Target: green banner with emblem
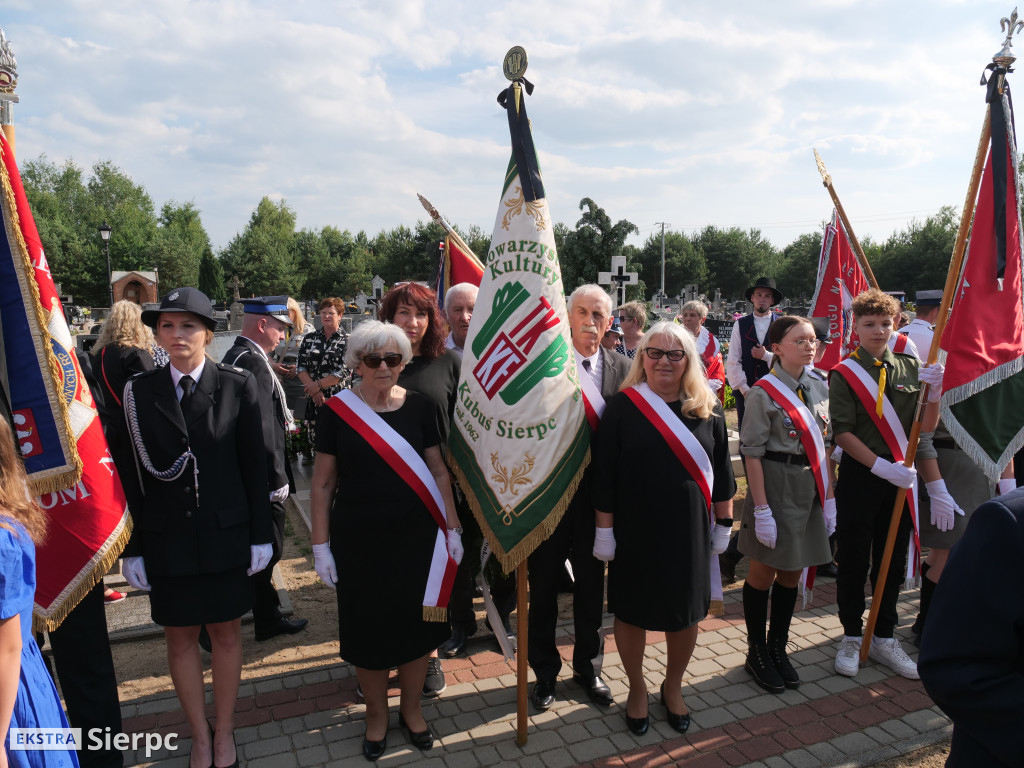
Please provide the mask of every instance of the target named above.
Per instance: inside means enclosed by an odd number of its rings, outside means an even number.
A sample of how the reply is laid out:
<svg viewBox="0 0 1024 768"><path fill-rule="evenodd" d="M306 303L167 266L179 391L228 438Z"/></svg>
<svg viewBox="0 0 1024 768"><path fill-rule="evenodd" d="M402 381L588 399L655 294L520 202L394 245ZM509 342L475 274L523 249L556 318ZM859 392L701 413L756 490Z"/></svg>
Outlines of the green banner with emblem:
<svg viewBox="0 0 1024 768"><path fill-rule="evenodd" d="M550 215L544 192L525 108L524 80L517 80L499 100L508 111L513 153L506 175L479 292L466 341L450 444L450 464L493 551L506 572L512 571L554 530L576 490L589 459L589 436L568 327L565 298Z"/></svg>

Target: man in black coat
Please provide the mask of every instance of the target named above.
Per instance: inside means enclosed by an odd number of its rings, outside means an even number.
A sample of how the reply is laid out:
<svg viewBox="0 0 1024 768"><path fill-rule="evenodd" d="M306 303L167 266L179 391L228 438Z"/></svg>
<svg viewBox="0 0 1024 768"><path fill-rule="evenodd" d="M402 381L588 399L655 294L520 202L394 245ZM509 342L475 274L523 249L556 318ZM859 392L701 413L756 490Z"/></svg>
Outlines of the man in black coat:
<svg viewBox="0 0 1024 768"><path fill-rule="evenodd" d="M294 634L305 628L309 619L288 619L280 613L280 600L271 579L274 566L281 558L286 514L284 504L293 485L286 453L286 434L291 418L287 408L285 393L269 362L269 355L285 337L292 324L287 305L287 295L240 300L245 308L241 332L221 362L250 371L257 383L269 479L269 490L274 530L274 552L268 567L253 576L255 595L253 608L255 637L256 641L264 641L281 634Z"/></svg>
<svg viewBox="0 0 1024 768"><path fill-rule="evenodd" d="M530 698L538 710L549 709L555 698L555 685L562 663L556 643L557 599L567 557L573 568L573 608L575 635L573 658L574 675L594 702L604 706L612 704L611 692L600 676L603 656L604 563L593 556L595 529L595 512L590 500L586 474L556 529L528 558L530 599L528 633L528 658L537 679ZM600 341L613 322L611 298L599 285L584 285L576 289L568 299L568 313L578 377L588 376L603 399L615 394L628 372L631 361L620 353L601 348Z"/></svg>
<svg viewBox="0 0 1024 768"><path fill-rule="evenodd" d="M1024 571L1020 564L1024 557L1024 489L1018 489L983 504L972 515L962 538L952 549L940 580L936 587L921 642L918 669L927 692L955 724L947 767L1024 766L1024 637Z"/></svg>

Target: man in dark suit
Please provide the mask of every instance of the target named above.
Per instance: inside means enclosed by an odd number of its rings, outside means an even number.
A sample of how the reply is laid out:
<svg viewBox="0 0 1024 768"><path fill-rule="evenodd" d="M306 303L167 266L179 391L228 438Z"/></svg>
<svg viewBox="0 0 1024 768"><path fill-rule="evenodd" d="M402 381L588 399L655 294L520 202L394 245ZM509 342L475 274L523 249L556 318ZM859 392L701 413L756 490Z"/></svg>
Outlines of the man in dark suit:
<svg viewBox="0 0 1024 768"><path fill-rule="evenodd" d="M1024 766L1024 627L1024 571L1019 564L1024 557L1024 489L1018 489L983 504L974 512L960 541L953 546L941 578L936 587L921 640L918 670L927 692L955 724L947 767Z"/></svg>
<svg viewBox="0 0 1024 768"><path fill-rule="evenodd" d="M288 619L280 613L280 600L271 579L274 566L281 558L286 514L284 504L292 485L286 451L286 433L291 419L282 387L270 364L268 356L285 337L292 324L287 305L288 296L271 296L241 300L244 310L242 329L234 344L225 355L222 362L250 371L257 383L269 477L269 488L274 530L274 552L268 567L253 576L255 595L253 608L255 637L257 641L264 641L281 634L295 634L308 625L308 619Z"/></svg>
<svg viewBox="0 0 1024 768"><path fill-rule="evenodd" d="M589 500L586 474L556 529L530 556L528 568L530 593L528 658L537 680L531 695L535 708L547 710L555 700L555 685L562 663L555 639L558 594L566 558L570 561L573 573L573 606L575 637L573 656L574 675L594 702L604 706L612 704L611 692L600 676L603 656L604 563L593 556L595 529L595 511ZM604 399L617 392L629 369L631 361L619 353L602 348L600 341L613 322L611 298L599 285L585 285L576 289L568 299L568 317L579 379L587 376L594 386L585 387ZM597 411L604 410L602 403L590 403Z"/></svg>

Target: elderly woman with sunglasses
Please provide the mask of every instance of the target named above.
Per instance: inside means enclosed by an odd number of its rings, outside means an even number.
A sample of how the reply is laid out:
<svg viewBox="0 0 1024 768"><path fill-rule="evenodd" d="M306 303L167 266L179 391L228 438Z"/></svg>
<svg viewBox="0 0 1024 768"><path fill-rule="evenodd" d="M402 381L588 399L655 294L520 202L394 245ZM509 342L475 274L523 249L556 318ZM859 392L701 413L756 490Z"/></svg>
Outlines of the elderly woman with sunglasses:
<svg viewBox="0 0 1024 768"><path fill-rule="evenodd" d="M639 735L649 728L647 687L644 666L647 630L665 632L668 658L660 697L670 727L684 733L690 725L690 714L682 698L681 681L696 643L697 623L706 616L710 605L710 554L725 549L732 523L731 508L736 487L731 468L723 407L707 385L693 336L680 325L658 321L643 338L621 392L608 400L595 440L591 492L596 514L595 556L609 562L608 593L609 611L614 614L614 636L630 684L625 716L629 730Z"/></svg>
<svg viewBox="0 0 1024 768"><path fill-rule="evenodd" d="M384 753L389 720L387 697L389 668L398 666L400 687L399 722L409 741L423 751L432 747L435 737L424 719L420 703L429 653L448 638L447 599L462 548L448 473L441 455L440 440L433 404L426 396L397 385L400 373L413 356L408 337L398 326L366 320L350 336L345 362L360 378L358 385L329 398L318 419L316 457L311 487L313 548L318 576L337 591L340 656L354 665L367 708L363 755L373 762Z"/></svg>

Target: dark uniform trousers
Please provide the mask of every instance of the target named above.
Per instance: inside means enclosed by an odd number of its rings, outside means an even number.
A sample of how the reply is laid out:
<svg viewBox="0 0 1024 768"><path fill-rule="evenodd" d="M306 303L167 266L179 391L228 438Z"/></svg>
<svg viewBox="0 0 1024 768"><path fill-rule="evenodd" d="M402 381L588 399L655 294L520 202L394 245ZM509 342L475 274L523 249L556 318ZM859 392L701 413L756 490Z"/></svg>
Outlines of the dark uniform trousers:
<svg viewBox="0 0 1024 768"><path fill-rule="evenodd" d="M898 489L893 484L872 474L868 468L844 452L841 460L835 494L837 511L837 589L839 617L847 636L861 636L865 604L864 583L870 561L870 580L873 592L877 582L886 540ZM912 525L909 509L905 503L900 522L874 633L881 638L891 638L898 619L896 607L899 592L904 579L907 560L907 551Z"/></svg>
<svg viewBox="0 0 1024 768"><path fill-rule="evenodd" d="M286 511L283 503L277 502L270 502L273 527L273 555L266 568L252 576L254 592L253 614L255 627L263 627L273 625L281 615L279 610L280 600L277 590L272 582L272 575L274 567L280 560L283 552L283 536L285 525Z"/></svg>

